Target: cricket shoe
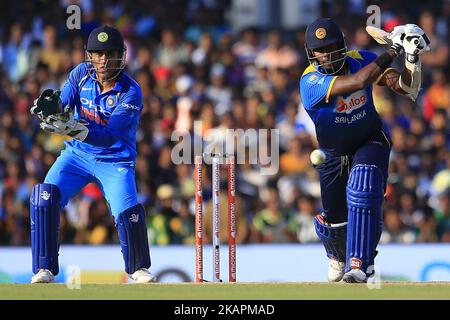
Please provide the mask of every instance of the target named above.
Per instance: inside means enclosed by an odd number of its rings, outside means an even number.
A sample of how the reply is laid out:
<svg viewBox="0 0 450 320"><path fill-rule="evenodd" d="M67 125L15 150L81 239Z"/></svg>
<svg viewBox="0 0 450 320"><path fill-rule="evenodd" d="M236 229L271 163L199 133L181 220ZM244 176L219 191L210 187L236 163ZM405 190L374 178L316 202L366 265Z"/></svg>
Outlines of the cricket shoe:
<svg viewBox="0 0 450 320"><path fill-rule="evenodd" d="M146 268L142 268L132 273L134 274L129 275L130 278L136 282L134 283L148 283L155 282L156 279L153 276Z"/></svg>
<svg viewBox="0 0 450 320"><path fill-rule="evenodd" d="M53 283L55 278L55 277L52 273L52 272L47 269L39 269L38 273L37 273L33 276L31 280L31 284L38 283Z"/></svg>
<svg viewBox="0 0 450 320"><path fill-rule="evenodd" d="M343 279L344 282L349 283L366 283L367 281L367 276L362 270L358 269L353 269L348 272L344 274Z"/></svg>
<svg viewBox="0 0 450 320"><path fill-rule="evenodd" d="M330 261L328 271L328 281L331 282L338 282L343 278L345 271L345 262L341 262L337 260L332 258Z"/></svg>

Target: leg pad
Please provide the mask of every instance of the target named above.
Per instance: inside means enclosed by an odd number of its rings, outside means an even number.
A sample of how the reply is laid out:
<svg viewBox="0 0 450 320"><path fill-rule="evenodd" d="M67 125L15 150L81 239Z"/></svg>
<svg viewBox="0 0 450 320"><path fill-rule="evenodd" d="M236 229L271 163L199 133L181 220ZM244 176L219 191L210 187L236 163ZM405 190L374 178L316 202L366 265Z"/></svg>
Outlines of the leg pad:
<svg viewBox="0 0 450 320"><path fill-rule="evenodd" d="M365 272L369 266L374 265L374 258L381 231L381 219L383 198L384 180L382 172L377 166L371 165L356 165L351 172L347 186L348 225L347 236L346 271L353 269L360 269Z"/></svg>
<svg viewBox="0 0 450 320"><path fill-rule="evenodd" d="M128 274L132 274L137 270L141 268L149 268L151 263L150 260L149 246L148 241L146 223L146 215L144 207L140 204L138 204L119 214L117 224L119 238L122 249L122 252L125 264L125 270Z"/></svg>
<svg viewBox="0 0 450 320"><path fill-rule="evenodd" d="M328 257L343 262L345 261L346 249L346 245L347 223L332 224L326 223L322 215L317 215L314 220L315 229L317 234L323 243Z"/></svg>
<svg viewBox="0 0 450 320"><path fill-rule="evenodd" d="M60 207L61 196L58 187L52 184L44 184L35 184L30 197L30 210L31 232L32 260L32 268L35 275L41 269L48 269L56 276L59 272L58 259L59 241Z"/></svg>

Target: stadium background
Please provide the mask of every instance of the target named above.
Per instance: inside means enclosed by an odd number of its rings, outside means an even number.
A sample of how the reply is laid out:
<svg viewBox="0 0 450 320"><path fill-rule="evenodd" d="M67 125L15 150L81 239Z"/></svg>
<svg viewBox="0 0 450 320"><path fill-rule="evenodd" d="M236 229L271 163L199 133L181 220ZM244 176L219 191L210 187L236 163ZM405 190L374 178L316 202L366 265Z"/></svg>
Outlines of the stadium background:
<svg viewBox="0 0 450 320"><path fill-rule="evenodd" d="M280 170L276 176L260 176L258 166L246 164L238 166L238 241L239 245L262 243L317 243L312 218L321 210L317 171L310 165L309 154L316 146L313 127L302 107L298 84L299 77L308 64L304 50L304 31L307 24L319 16L333 17L343 28L349 49L365 49L379 52L384 49L373 42L365 32L367 5L376 4L381 8L383 28L389 31L398 24L415 23L423 28L432 41L432 50L422 56L423 88L416 103L375 86L374 96L377 108L393 141L382 243L427 243L450 242L450 172L449 129L450 106L449 53L450 1L410 1L406 8L403 1L291 1L225 1L203 0L154 2L150 1L17 1L9 4L0 13L0 245L3 249L30 246L28 201L32 186L42 180L63 146L63 138L41 132L38 121L28 113L32 102L44 88L59 88L72 68L84 60L84 41L91 30L102 23L118 27L126 39L128 71L139 83L143 91L144 105L138 135L138 152L136 175L140 201L147 207L149 241L153 248L169 245L191 245L195 242L193 207L194 182L191 165L173 165L170 155L173 144L169 138L174 129L191 131L192 120L203 120L203 128L280 129ZM61 213L61 244L92 245L118 244L117 233L105 202L95 185L88 185ZM79 5L82 13L81 30L68 30L66 8L71 4ZM206 209L210 213L210 189L204 193ZM222 224L222 240L226 243L225 220ZM211 224L207 215L205 227L208 234ZM6 259L6 251L2 251L2 260ZM208 189L209 176L204 180Z"/></svg>

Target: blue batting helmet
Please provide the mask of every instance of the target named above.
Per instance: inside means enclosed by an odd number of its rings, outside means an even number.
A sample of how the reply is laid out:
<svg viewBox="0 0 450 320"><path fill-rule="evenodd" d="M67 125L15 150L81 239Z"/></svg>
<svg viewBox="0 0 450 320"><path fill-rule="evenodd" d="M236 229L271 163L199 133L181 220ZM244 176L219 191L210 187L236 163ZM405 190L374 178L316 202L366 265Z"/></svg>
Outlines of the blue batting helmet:
<svg viewBox="0 0 450 320"><path fill-rule="evenodd" d="M347 48L344 36L338 25L332 20L328 18L320 18L311 23L306 29L305 40L305 47L309 62L318 65L319 71L328 74L334 74L341 70L344 65L347 52ZM314 55L312 51L328 46L333 44L337 44L339 49L328 52L324 52L324 54L332 55L339 54L336 59L330 59L328 65L331 67L326 69L322 63L321 65Z"/></svg>

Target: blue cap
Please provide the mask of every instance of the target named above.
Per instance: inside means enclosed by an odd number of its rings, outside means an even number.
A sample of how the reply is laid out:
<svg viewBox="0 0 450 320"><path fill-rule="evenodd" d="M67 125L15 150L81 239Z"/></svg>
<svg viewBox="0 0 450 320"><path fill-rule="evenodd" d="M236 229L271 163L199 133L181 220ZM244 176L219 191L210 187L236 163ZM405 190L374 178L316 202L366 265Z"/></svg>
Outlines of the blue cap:
<svg viewBox="0 0 450 320"><path fill-rule="evenodd" d="M344 37L338 25L332 20L328 18L321 18L316 20L309 25L306 30L305 38L305 42L307 49L311 50L319 48L330 45L335 43L339 43L344 42Z"/></svg>
<svg viewBox="0 0 450 320"><path fill-rule="evenodd" d="M92 30L88 38L86 49L88 51L118 50L121 51L125 50L124 40L120 32L116 29L112 27L105 25Z"/></svg>

